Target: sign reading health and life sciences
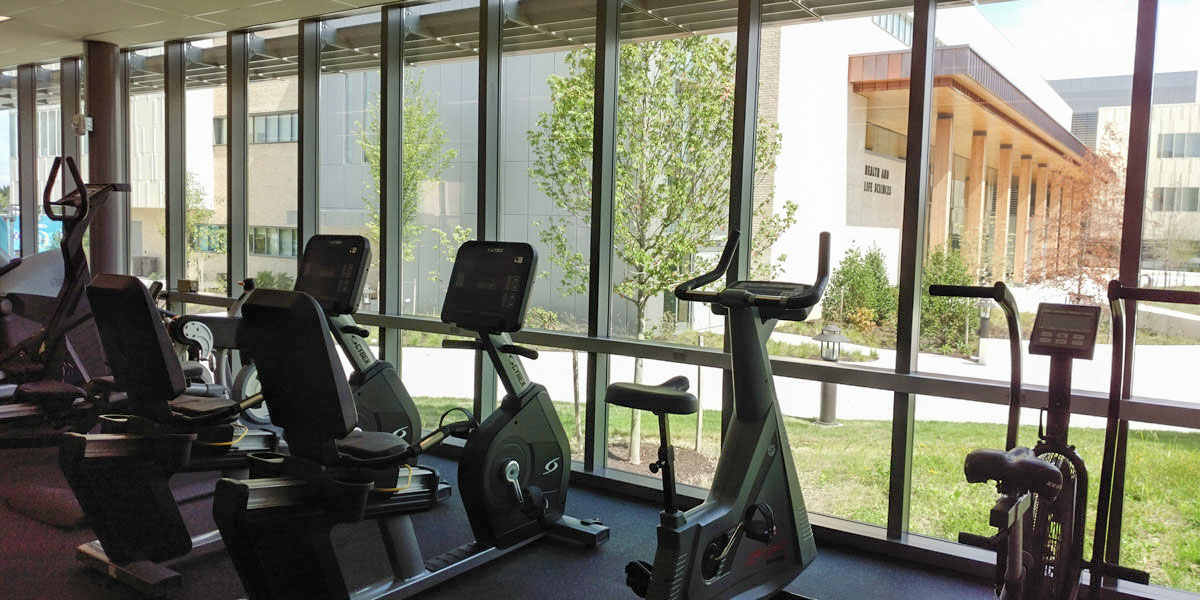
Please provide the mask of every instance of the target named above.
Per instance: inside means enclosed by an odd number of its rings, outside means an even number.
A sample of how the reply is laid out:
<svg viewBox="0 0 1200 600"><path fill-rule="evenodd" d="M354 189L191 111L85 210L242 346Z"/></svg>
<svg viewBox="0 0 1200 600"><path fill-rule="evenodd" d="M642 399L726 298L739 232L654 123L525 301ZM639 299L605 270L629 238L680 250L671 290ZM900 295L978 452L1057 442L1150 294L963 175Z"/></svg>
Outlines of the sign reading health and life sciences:
<svg viewBox="0 0 1200 600"><path fill-rule="evenodd" d="M14 214L0 215L0 251L11 257L20 255L20 229L18 216ZM62 234L62 223L53 221L43 214L38 218L38 252L49 250L57 248Z"/></svg>

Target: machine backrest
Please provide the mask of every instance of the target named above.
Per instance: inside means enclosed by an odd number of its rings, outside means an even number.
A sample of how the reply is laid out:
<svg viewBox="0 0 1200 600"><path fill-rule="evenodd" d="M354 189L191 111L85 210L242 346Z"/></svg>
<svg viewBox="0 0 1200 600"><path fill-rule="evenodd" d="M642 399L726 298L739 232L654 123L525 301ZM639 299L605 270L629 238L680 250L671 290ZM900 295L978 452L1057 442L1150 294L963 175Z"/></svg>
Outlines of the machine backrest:
<svg viewBox="0 0 1200 600"><path fill-rule="evenodd" d="M254 290L242 308L243 324L239 345L254 355L259 379L273 425L282 426L291 454L321 461L328 456L329 441L346 436L358 424L353 395L331 337L323 310L314 298L302 292L258 288Z"/></svg>
<svg viewBox="0 0 1200 600"><path fill-rule="evenodd" d="M137 414L153 420L166 420L170 414L169 401L183 393L187 387L181 364L168 337L161 316L147 290L140 280L132 276L100 273L87 288L87 294L109 366L115 381L127 394Z"/></svg>

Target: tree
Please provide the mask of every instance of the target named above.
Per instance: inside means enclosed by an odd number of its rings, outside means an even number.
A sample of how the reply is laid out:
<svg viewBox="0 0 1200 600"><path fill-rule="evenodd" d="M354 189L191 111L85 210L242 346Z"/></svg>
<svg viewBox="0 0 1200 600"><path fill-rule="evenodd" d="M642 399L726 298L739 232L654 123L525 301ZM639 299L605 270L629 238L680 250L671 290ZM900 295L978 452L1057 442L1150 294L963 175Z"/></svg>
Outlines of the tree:
<svg viewBox="0 0 1200 600"><path fill-rule="evenodd" d="M0 212L8 209L10 202L10 189L11 189L9 185L0 186Z"/></svg>
<svg viewBox="0 0 1200 600"><path fill-rule="evenodd" d="M204 186L196 172L187 172L185 183L185 208L186 260L189 274L195 274L199 282L204 280L203 270L205 253L223 254L227 249L226 229L223 225L211 223L217 212L206 205ZM165 224L159 230L160 235L166 236ZM218 281L225 273L218 273ZM225 285L219 285L223 293Z"/></svg>
<svg viewBox="0 0 1200 600"><path fill-rule="evenodd" d="M731 44L721 39L695 36L622 45L620 50L613 230L613 252L621 271L613 291L634 306L636 317L632 326L636 338L643 340L652 329L647 317L648 303L710 263L697 257L702 250L721 246L728 224L735 62ZM552 200L558 212L540 234L541 241L551 248L551 260L562 269L559 292L568 295L586 291L589 263L570 235L574 228L590 226L595 52L588 47L566 54L567 75L549 77L552 105L527 135L534 155L530 172L540 190ZM787 202L780 216L774 215L770 197L756 204L751 257L757 276L770 277L777 270L770 258L771 245L794 220L796 204ZM760 179L771 173L782 141L776 124L759 121L755 151L755 173ZM629 462L640 462L640 413L633 411ZM642 360L636 359L634 380L641 381Z"/></svg>
<svg viewBox="0 0 1200 600"><path fill-rule="evenodd" d="M1069 204L1065 195L1062 207L1056 212L1051 208L1047 218L1048 234L1045 241L1047 256L1045 273L1041 273L1035 266L1030 280L1048 284L1076 297L1089 297L1103 307L1106 303L1105 296L1108 281L1115 277L1119 266L1125 183L1125 142L1123 136L1110 124L1096 150L1089 150L1078 163L1056 172L1056 179L1064 182L1064 186L1074 190L1075 203ZM1035 258L1041 249L1035 248ZM1039 237L1035 234L1035 245Z"/></svg>
<svg viewBox="0 0 1200 600"><path fill-rule="evenodd" d="M421 188L437 182L450 161L457 157L457 149L446 147L447 138L445 129L441 125L435 95L423 91L423 70L414 74L410 72L405 74L405 92L403 101L402 182L402 213L401 217L404 260L412 260L414 248L423 228L418 221ZM379 208L381 159L379 105L378 98L368 109L368 123L366 127L358 125L357 138L365 159L370 166L369 196L363 199L369 213L368 236L374 246L378 249L380 228Z"/></svg>
<svg viewBox="0 0 1200 600"><path fill-rule="evenodd" d="M975 282L961 253L946 246L937 246L926 255L923 271L923 296L921 300L920 324L922 346L935 348L945 353L957 351L967 352L969 332L977 331L979 324L979 312L974 302L959 298L930 296L928 287L933 284L954 285L971 285Z"/></svg>
<svg viewBox="0 0 1200 600"><path fill-rule="evenodd" d="M837 268L831 275L822 303L822 315L825 320L850 324L862 330L868 330L877 325L893 323L898 306L898 290L889 283L883 252L878 246L874 245L865 252L856 247L851 247L843 257Z"/></svg>

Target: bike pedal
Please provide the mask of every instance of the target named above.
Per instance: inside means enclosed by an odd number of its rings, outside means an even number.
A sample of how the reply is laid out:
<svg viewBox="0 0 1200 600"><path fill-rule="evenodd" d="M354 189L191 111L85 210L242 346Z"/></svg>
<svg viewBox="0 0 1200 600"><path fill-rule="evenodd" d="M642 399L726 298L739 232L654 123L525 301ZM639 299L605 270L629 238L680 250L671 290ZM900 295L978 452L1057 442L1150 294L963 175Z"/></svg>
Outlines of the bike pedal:
<svg viewBox="0 0 1200 600"><path fill-rule="evenodd" d="M652 571L652 565L644 561L633 561L628 563L625 568L627 586L639 597L645 597L648 589Z"/></svg>

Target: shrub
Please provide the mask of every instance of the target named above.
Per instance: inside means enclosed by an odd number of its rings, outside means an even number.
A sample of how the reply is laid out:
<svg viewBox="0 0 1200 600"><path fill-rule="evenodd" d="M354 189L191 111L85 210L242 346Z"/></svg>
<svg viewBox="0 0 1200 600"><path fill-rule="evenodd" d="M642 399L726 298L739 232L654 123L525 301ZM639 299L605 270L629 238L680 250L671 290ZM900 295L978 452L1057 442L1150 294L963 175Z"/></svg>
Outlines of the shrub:
<svg viewBox="0 0 1200 600"><path fill-rule="evenodd" d="M889 284L883 253L876 245L865 252L854 246L848 250L831 276L822 305L822 314L824 319L854 326L864 330L893 322L896 314L898 301L896 288Z"/></svg>
<svg viewBox="0 0 1200 600"><path fill-rule="evenodd" d="M923 292L920 316L921 337L925 348L939 350L945 353L968 352L967 331L974 332L978 330L979 317L975 302L969 299L930 296L928 290L931 284L962 285L976 284L958 250L937 247L927 255L924 265Z"/></svg>
<svg viewBox="0 0 1200 600"><path fill-rule="evenodd" d="M291 290L294 286L294 277L284 272L268 271L260 271L253 277L256 288Z"/></svg>

